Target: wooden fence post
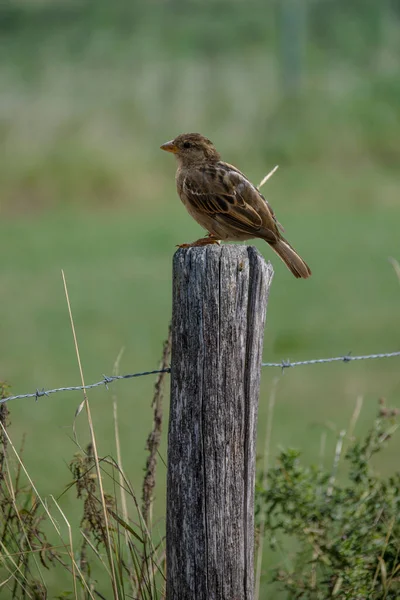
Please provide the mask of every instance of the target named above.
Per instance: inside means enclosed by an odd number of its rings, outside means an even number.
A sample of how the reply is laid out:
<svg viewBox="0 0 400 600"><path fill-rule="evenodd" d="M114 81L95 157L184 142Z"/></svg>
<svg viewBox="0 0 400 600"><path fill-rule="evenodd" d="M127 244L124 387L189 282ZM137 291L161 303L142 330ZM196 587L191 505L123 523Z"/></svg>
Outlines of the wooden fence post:
<svg viewBox="0 0 400 600"><path fill-rule="evenodd" d="M232 245L210 246L177 250L173 265L173 293L171 399L168 445L167 506L167 600L252 600L254 596L254 490L256 447L256 431L263 339L267 302L273 271L254 247Z"/></svg>

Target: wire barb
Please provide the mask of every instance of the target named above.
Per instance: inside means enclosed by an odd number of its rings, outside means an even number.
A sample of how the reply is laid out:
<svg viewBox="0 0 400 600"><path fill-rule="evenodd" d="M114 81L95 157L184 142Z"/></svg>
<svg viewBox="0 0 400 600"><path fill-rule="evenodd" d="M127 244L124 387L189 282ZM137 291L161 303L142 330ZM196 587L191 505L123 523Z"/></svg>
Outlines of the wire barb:
<svg viewBox="0 0 400 600"><path fill-rule="evenodd" d="M36 389L36 391L34 395L35 397L35 401L37 402L39 398L40 397L44 396L48 396L49 394L43 387L42 390ZM6 398L7 401L10 398Z"/></svg>
<svg viewBox="0 0 400 600"><path fill-rule="evenodd" d="M108 389L109 391L108 384L113 382L113 378L105 375L103 373L103 378L104 384L108 392Z"/></svg>
<svg viewBox="0 0 400 600"><path fill-rule="evenodd" d="M78 386L64 387L46 390L43 387L42 390L37 389L34 393L15 395L0 399L0 405L9 401L18 399L33 398L37 401L40 397L47 396L54 393L69 391L78 391L87 390L104 385L108 390L108 385L117 380L122 380L151 375L157 375L161 373L171 373L171 367L163 369L139 372L130 374L110 376L103 375L103 379L95 383L84 386ZM292 362L289 360L283 360L277 363L271 363L267 362L260 365L263 367L272 367L280 368L283 374L287 368L300 366L338 362L348 363L354 361L399 357L400 351L395 352L370 354L368 355L352 356L350 352L346 355L342 356L329 358L313 359L302 361Z"/></svg>

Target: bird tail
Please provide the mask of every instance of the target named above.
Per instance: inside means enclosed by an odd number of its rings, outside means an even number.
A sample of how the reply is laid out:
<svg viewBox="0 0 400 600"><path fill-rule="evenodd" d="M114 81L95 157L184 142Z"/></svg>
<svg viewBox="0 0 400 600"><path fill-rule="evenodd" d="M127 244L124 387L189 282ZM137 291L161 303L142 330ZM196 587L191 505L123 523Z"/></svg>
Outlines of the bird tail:
<svg viewBox="0 0 400 600"><path fill-rule="evenodd" d="M278 255L296 278L302 278L307 279L311 274L311 270L305 262L290 245L285 239L282 238L273 244L270 244L272 248Z"/></svg>

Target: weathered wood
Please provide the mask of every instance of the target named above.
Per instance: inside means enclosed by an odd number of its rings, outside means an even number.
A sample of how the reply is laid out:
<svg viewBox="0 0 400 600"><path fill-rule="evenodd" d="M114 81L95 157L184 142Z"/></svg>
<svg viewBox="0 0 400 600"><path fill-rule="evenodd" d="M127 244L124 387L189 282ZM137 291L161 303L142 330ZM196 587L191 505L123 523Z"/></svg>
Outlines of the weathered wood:
<svg viewBox="0 0 400 600"><path fill-rule="evenodd" d="M267 301L273 271L254 247L227 245L221 247L213 245L179 250L175 254L173 268L173 295L171 397L168 448L167 504L167 600L249 600L253 599L254 509L254 490L258 401L262 350Z"/></svg>

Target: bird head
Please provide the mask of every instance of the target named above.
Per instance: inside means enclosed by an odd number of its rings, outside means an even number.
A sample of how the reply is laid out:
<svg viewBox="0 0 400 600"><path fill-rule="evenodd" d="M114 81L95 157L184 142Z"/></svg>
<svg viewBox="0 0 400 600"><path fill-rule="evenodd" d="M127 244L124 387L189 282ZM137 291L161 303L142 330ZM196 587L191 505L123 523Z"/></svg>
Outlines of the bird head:
<svg viewBox="0 0 400 600"><path fill-rule="evenodd" d="M175 154L179 162L183 165L187 166L200 163L217 161L221 158L211 141L200 134L196 133L186 133L179 135L174 139L162 145L161 149Z"/></svg>

